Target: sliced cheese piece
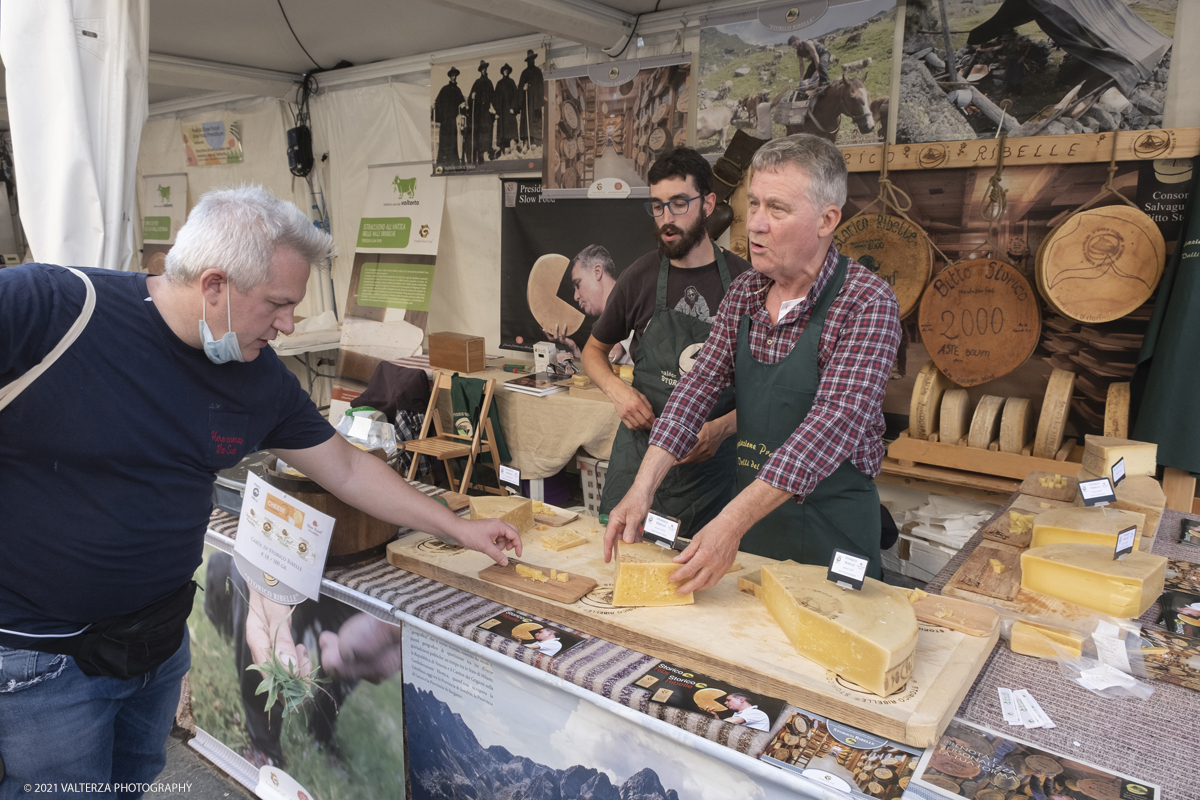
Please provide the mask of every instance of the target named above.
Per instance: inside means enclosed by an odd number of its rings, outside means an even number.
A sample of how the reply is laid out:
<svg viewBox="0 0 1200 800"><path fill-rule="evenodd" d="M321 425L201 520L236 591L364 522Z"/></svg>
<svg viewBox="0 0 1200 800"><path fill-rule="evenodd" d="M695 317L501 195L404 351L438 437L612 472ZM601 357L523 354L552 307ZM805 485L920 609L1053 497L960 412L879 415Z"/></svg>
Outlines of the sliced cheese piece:
<svg viewBox="0 0 1200 800"><path fill-rule="evenodd" d="M557 552L578 546L587 542L587 538L569 528L567 529L558 529L544 534L540 540L542 548Z"/></svg>
<svg viewBox="0 0 1200 800"><path fill-rule="evenodd" d="M1134 525L1138 529L1135 535L1135 548L1140 544L1141 530L1145 524L1145 515L1136 512L1112 508L1090 508L1068 507L1053 509L1038 514L1034 520L1030 547L1070 543L1076 543L1108 546L1110 553L1115 549L1117 533Z"/></svg>
<svg viewBox="0 0 1200 800"><path fill-rule="evenodd" d="M469 498L470 504L470 519L476 519L495 518L513 525L519 533L524 533L534 527L535 523L532 504L531 500L519 497L475 496Z"/></svg>
<svg viewBox="0 0 1200 800"><path fill-rule="evenodd" d="M969 447L983 449L987 449L991 443L999 436L1005 397L986 395L981 398L975 410L971 423L967 443Z"/></svg>
<svg viewBox="0 0 1200 800"><path fill-rule="evenodd" d="M799 653L819 665L880 696L886 696L901 689L912 674L918 630L915 612L904 591L866 577L861 591L847 591L826 579L828 568L785 561L762 567L763 601Z"/></svg>
<svg viewBox="0 0 1200 800"><path fill-rule="evenodd" d="M614 585L612 605L616 607L668 606L694 604L693 592L683 596L676 594L680 584L670 582L669 577L682 566L671 559L678 553L647 542L641 542L636 544L614 543L613 561L614 565Z"/></svg>
<svg viewBox="0 0 1200 800"><path fill-rule="evenodd" d="M1001 421L999 447L1002 452L1018 454L1032 441L1035 418L1031 402L1027 398L1009 397L1005 403Z"/></svg>
<svg viewBox="0 0 1200 800"><path fill-rule="evenodd" d="M569 581L570 574L567 572L559 572L556 579L560 582L565 583Z"/></svg>
<svg viewBox="0 0 1200 800"><path fill-rule="evenodd" d="M1088 434L1084 438L1085 449L1082 459L1083 467L1094 474L1104 477L1111 477L1111 469L1116 462L1123 457L1126 475L1142 475L1153 476L1156 471L1157 444Z"/></svg>
<svg viewBox="0 0 1200 800"><path fill-rule="evenodd" d="M1113 559L1113 546L1071 543L1030 548L1021 555L1022 588L1121 618L1131 619L1140 616L1157 600L1164 588L1167 558L1134 550L1119 560Z"/></svg>
<svg viewBox="0 0 1200 800"><path fill-rule="evenodd" d="M1054 368L1049 379L1038 422L1032 453L1035 457L1053 459L1062 443L1068 416L1075 377L1073 372Z"/></svg>
<svg viewBox="0 0 1200 800"><path fill-rule="evenodd" d="M1104 435L1108 437L1127 438L1128 434L1130 407L1130 394L1131 384L1127 382L1115 382L1108 385L1104 418Z"/></svg>
<svg viewBox="0 0 1200 800"><path fill-rule="evenodd" d="M921 370L916 379L910 405L909 431L912 436L919 439L926 440L938 429L941 400L944 392L957 386L938 369L934 361L930 359Z"/></svg>
<svg viewBox="0 0 1200 800"><path fill-rule="evenodd" d="M1139 531L1139 535L1145 540L1155 536L1166 507L1166 497L1158 481L1150 476L1140 475L1128 475L1114 490L1116 500L1109 503L1108 508L1126 510L1143 514L1146 521ZM1094 480L1099 477L1084 469L1079 469L1077 477L1079 481ZM1075 502L1078 507L1083 505L1082 496L1077 496Z"/></svg>
<svg viewBox="0 0 1200 800"><path fill-rule="evenodd" d="M939 441L950 444L956 444L968 434L971 415L971 409L967 390L960 388L946 390L941 401L940 412Z"/></svg>
<svg viewBox="0 0 1200 800"><path fill-rule="evenodd" d="M1020 621L1015 621L1012 626L1010 642L1010 649L1015 653L1044 659L1055 660L1058 656L1052 645L1056 645L1077 658L1081 656L1083 641L1082 634L1067 630Z"/></svg>

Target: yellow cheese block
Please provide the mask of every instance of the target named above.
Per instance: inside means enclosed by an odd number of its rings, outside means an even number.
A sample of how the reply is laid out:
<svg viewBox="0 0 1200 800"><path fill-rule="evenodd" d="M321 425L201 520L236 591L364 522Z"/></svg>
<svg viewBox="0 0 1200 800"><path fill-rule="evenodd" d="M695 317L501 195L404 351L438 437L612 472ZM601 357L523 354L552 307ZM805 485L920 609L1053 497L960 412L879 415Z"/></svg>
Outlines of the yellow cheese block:
<svg viewBox="0 0 1200 800"><path fill-rule="evenodd" d="M1039 658L1055 660L1058 656L1051 644L1056 645L1078 659L1082 653L1083 636L1077 632L1019 621L1015 621L1012 626L1010 642L1010 649L1016 653Z"/></svg>
<svg viewBox="0 0 1200 800"><path fill-rule="evenodd" d="M823 667L879 696L887 696L902 688L913 672L918 626L912 605L905 592L867 577L861 591L846 590L826 579L828 568L785 561L764 566L761 571L764 603L799 653Z"/></svg>
<svg viewBox="0 0 1200 800"><path fill-rule="evenodd" d="M1157 444L1088 434L1084 436L1085 448L1082 460L1084 469L1102 477L1111 477L1112 466L1123 457L1126 475L1142 475L1153 476L1156 471Z"/></svg>
<svg viewBox="0 0 1200 800"><path fill-rule="evenodd" d="M1145 517L1145 525L1139 530L1139 534L1144 540L1155 536L1166 505L1166 498L1159 482L1150 476L1140 475L1129 475L1113 490L1117 499L1106 506L1111 509L1119 509L1142 513ZM1078 481L1095 480L1098 476L1081 468L1076 476ZM1083 505L1082 497L1078 494L1075 501L1076 506Z"/></svg>
<svg viewBox="0 0 1200 800"><path fill-rule="evenodd" d="M540 540L541 546L546 549L556 552L562 551L588 542L587 538L569 528L565 528L545 533Z"/></svg>
<svg viewBox="0 0 1200 800"><path fill-rule="evenodd" d="M1135 551L1118 560L1113 560L1113 546L1072 543L1032 548L1021 554L1022 588L1099 611L1120 618L1136 618L1146 611L1163 592L1167 559L1161 556Z"/></svg>
<svg viewBox="0 0 1200 800"><path fill-rule="evenodd" d="M514 497L481 496L469 498L470 506L470 519L496 518L513 525L519 533L523 533L533 528L535 524L532 501L526 498Z"/></svg>
<svg viewBox="0 0 1200 800"><path fill-rule="evenodd" d="M612 605L617 607L666 606L694 604L693 592L683 596L677 594L678 584L670 582L669 577L683 565L671 561L677 553L647 542L632 544L615 542L613 555L614 571L614 585Z"/></svg>
<svg viewBox="0 0 1200 800"><path fill-rule="evenodd" d="M1069 543L1103 545L1115 550L1117 533L1134 525L1138 530L1135 539L1135 550L1140 543L1140 532L1145 523L1145 515L1136 512L1120 509L1113 509L1110 504L1107 508L1093 507L1089 508L1067 507L1048 510L1037 515L1034 520L1030 547Z"/></svg>

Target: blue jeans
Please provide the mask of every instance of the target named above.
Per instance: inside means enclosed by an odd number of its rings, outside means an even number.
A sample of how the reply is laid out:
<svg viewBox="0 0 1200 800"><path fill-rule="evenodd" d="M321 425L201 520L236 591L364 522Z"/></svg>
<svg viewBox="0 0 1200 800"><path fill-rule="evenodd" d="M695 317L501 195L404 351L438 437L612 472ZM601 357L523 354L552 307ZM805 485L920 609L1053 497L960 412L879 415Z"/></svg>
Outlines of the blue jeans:
<svg viewBox="0 0 1200 800"><path fill-rule="evenodd" d="M0 784L0 800L24 798L37 787L54 795L121 797L139 797L161 772L166 762L165 740L171 730L180 695L181 679L190 667L190 643L186 635L179 650L162 665L143 676L129 680L83 675L71 657L0 647L0 753L5 765L5 775ZM79 784L100 784L88 788Z"/></svg>

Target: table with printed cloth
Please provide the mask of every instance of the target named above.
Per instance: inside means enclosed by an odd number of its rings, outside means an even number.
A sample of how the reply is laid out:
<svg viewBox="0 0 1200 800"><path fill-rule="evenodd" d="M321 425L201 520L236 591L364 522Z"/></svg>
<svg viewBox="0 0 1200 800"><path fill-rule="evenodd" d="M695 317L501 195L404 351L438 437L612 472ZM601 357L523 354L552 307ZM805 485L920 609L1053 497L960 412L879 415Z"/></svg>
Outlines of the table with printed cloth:
<svg viewBox="0 0 1200 800"><path fill-rule="evenodd" d="M1012 654L1001 639L956 714L971 723L1023 739L1053 751L1160 784L1165 800L1199 797L1200 765L1189 756L1200 718L1200 693L1157 680L1149 680L1155 691L1148 701L1103 699L1062 678L1055 663ZM790 796L833 798L845 795L822 792L803 780L757 761L773 735L725 723L705 715L650 702L651 692L633 683L660 660L594 636L555 659L475 626L510 607L391 566L382 556L351 566L326 569L323 593L365 608L369 605L423 621L456 637L548 674L639 713L638 718L659 720L687 733L681 738L688 747L703 749L718 745L730 754L741 769L780 774L779 783L792 786ZM1000 713L996 687L1027 688L1058 727L1030 730L1010 728ZM1164 516L1154 552L1195 562L1196 557L1167 533L1178 530L1180 514L1168 511ZM209 526L208 543L230 551L238 520L218 510ZM982 539L978 533L929 585L931 594L940 589ZM910 785L904 798L933 798L924 791ZM442 490L414 482L422 492L436 497ZM780 720L802 709L788 705ZM1155 607L1142 620L1152 623Z"/></svg>

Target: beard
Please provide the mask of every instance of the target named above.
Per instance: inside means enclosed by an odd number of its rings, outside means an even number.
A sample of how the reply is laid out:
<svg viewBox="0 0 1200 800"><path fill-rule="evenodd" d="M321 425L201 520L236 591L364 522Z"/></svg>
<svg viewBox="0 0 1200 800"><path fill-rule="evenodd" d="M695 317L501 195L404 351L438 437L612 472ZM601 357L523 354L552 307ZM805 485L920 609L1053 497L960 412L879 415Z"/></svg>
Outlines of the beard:
<svg viewBox="0 0 1200 800"><path fill-rule="evenodd" d="M687 229L683 229L673 224L669 224L655 227L655 237L658 244L658 251L661 256L671 260L678 260L684 258L694 248L708 236L705 225L706 215L702 206L694 226ZM676 234L680 237L672 242L665 242L662 237L665 234Z"/></svg>

